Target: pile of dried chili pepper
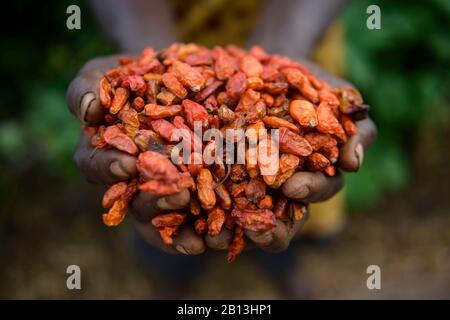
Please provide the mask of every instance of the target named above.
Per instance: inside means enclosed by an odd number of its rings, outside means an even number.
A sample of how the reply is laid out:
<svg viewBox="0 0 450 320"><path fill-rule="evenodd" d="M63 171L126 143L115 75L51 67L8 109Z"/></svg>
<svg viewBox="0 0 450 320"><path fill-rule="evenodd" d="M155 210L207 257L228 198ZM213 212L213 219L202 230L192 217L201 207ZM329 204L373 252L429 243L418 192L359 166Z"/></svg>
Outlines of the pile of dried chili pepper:
<svg viewBox="0 0 450 320"><path fill-rule="evenodd" d="M332 177L335 173L335 165L339 158L339 147L357 131L354 122L368 111L358 91L352 87L334 88L314 75L307 67L286 57L268 54L258 45L247 51L234 46L207 48L192 44L175 44L159 52L147 47L139 57L120 57L118 66L105 73L99 84L100 100L107 111L102 124L85 130L95 148L114 148L137 157L138 178L111 185L104 195L103 206L110 209L103 217L104 224L115 227L124 219L128 205L137 191L154 193L163 196L176 193L186 188L191 191L191 202L185 210L160 214L150 221L159 231L164 242L169 245L181 224L191 223L198 234L216 236L223 227L234 231L234 235L229 248L228 261L232 261L243 250L245 243L244 229L263 232L275 227L276 218L290 221L303 218L306 208L283 197L277 189L297 171L321 171ZM178 129L185 129L191 140L201 144L203 151L210 143L197 136L193 131L196 120L203 128L267 130L273 128L279 129L279 169L274 175L261 175L261 164L191 164L174 164L170 159L171 149L182 137L174 138L173 133ZM246 149L246 158L250 151Z"/></svg>

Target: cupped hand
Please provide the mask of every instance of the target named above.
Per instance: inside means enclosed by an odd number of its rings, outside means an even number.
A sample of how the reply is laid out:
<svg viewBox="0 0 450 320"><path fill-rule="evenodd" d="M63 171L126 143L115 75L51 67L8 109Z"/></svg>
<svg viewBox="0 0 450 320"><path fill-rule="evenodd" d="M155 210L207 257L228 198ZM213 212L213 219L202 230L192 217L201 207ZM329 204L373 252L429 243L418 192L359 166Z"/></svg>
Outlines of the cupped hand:
<svg viewBox="0 0 450 320"><path fill-rule="evenodd" d="M151 223L151 219L158 214L183 208L189 203L190 195L187 189L173 195L162 197L146 192L138 192L134 197L130 205L129 211L135 219L136 231L151 245L169 253L198 254L204 252L205 248L204 240L196 234L192 226L182 226L178 233L173 239L173 244L169 246L163 243L157 229ZM84 176L91 182L108 185L119 181L123 181L137 176L136 158L126 153L113 149L104 149L94 150L90 142L90 138L82 133L74 157L75 163ZM109 56L91 60L81 70L69 86L67 93L67 101L69 109L84 125L95 125L102 121L104 116L104 109L100 102L98 84L105 71L117 65L117 56Z"/></svg>
<svg viewBox="0 0 450 320"><path fill-rule="evenodd" d="M324 201L335 195L343 187L343 178L341 173L337 170L336 175L331 178L320 172L297 172L285 182L282 187L282 191L285 196L300 203L305 204ZM344 171L355 172L359 170L363 163L364 153L373 142L377 134L377 130L371 118L367 118L356 122L357 129L357 133L348 140L340 149L339 167ZM247 238L251 240L256 246L270 252L278 252L286 249L303 224L308 215L305 215L304 219L289 224L277 219L276 226L270 230L262 233L247 230L245 233ZM332 86L336 87L349 86L349 83L341 79L334 77L316 65L308 61L300 61L304 64L307 65L314 74L328 82ZM216 239L206 237L206 242L208 246L218 249L227 248L231 238L231 234L228 230L224 230Z"/></svg>

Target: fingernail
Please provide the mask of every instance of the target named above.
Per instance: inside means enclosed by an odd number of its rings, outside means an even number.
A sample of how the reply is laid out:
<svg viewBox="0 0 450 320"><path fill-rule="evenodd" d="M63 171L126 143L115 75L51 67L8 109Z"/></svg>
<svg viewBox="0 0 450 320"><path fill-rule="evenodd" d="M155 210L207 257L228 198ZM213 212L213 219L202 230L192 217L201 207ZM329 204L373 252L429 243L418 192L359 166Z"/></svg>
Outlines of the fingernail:
<svg viewBox="0 0 450 320"><path fill-rule="evenodd" d="M309 195L310 191L308 186L304 184L303 184L301 185L300 185L296 188L294 198L297 199L301 199L305 198Z"/></svg>
<svg viewBox="0 0 450 320"><path fill-rule="evenodd" d="M267 231L265 232L260 234L256 233L246 233L246 234L251 240L259 245L266 246L270 244L273 240L273 232L269 231Z"/></svg>
<svg viewBox="0 0 450 320"><path fill-rule="evenodd" d="M176 250L183 254L188 255L189 255L188 251L181 245L176 245Z"/></svg>
<svg viewBox="0 0 450 320"><path fill-rule="evenodd" d="M186 202L186 195L183 190L182 192L165 197L162 197L158 199L156 203L159 208L163 210L170 210L181 209L185 207L187 203Z"/></svg>
<svg viewBox="0 0 450 320"><path fill-rule="evenodd" d="M159 208L163 210L169 210L173 209L173 204L172 204L168 201L166 197L162 197L158 199L156 203Z"/></svg>
<svg viewBox="0 0 450 320"><path fill-rule="evenodd" d="M362 144L359 143L356 147L355 150L355 154L358 160L359 164L359 169L362 165L362 164L364 156L364 150Z"/></svg>
<svg viewBox="0 0 450 320"><path fill-rule="evenodd" d="M95 94L93 92L89 92L85 94L84 95L80 103L80 118L82 122L86 122L86 117L88 113L88 111L92 101L94 101L96 98Z"/></svg>
<svg viewBox="0 0 450 320"><path fill-rule="evenodd" d="M129 174L123 169L119 161L115 161L110 164L110 170L116 177L121 178L129 178Z"/></svg>

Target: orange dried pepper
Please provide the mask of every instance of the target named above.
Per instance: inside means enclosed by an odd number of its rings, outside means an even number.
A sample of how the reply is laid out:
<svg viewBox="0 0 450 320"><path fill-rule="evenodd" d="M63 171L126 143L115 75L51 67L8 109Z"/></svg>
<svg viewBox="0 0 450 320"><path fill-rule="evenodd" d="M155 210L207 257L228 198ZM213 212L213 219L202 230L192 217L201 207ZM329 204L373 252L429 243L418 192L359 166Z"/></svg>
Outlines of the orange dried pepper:
<svg viewBox="0 0 450 320"><path fill-rule="evenodd" d="M334 135L344 142L347 140L344 130L331 109L326 102L321 102L317 109L317 115L318 121L317 130L323 133L333 134Z"/></svg>
<svg viewBox="0 0 450 320"><path fill-rule="evenodd" d="M342 115L339 116L339 120L344 130L346 135L350 137L351 136L355 135L357 131L357 128L355 124L351 118L345 115L340 114Z"/></svg>
<svg viewBox="0 0 450 320"><path fill-rule="evenodd" d="M303 127L315 127L318 122L317 118L317 114L313 104L308 101L304 100L291 100L289 107L289 111L292 118L300 123Z"/></svg>
<svg viewBox="0 0 450 320"><path fill-rule="evenodd" d="M127 208L127 203L121 199L117 199L109 210L107 214L103 214L102 216L104 224L111 227L112 226L116 226L120 224L123 220L126 214Z"/></svg>
<svg viewBox="0 0 450 320"><path fill-rule="evenodd" d="M199 215L201 211L201 209L199 201L195 198L191 197L189 205L190 211L192 215Z"/></svg>
<svg viewBox="0 0 450 320"><path fill-rule="evenodd" d="M194 228L197 234L201 235L205 234L208 230L208 224L206 219L204 218L200 218L196 220L194 224Z"/></svg>
<svg viewBox="0 0 450 320"><path fill-rule="evenodd" d="M232 202L231 197L228 191L223 184L217 184L217 185L214 190L216 194L218 202L220 203L221 208L227 210L231 208Z"/></svg>
<svg viewBox="0 0 450 320"><path fill-rule="evenodd" d="M154 120L150 122L153 129L156 132L162 137L168 141L172 142L176 142L179 141L179 138L175 138L174 134L177 129L173 124L164 119L157 119L159 120Z"/></svg>
<svg viewBox="0 0 450 320"><path fill-rule="evenodd" d="M114 184L110 186L104 194L102 202L102 205L104 208L108 208L112 206L116 200L117 200L124 194L127 189L127 183L122 181Z"/></svg>
<svg viewBox="0 0 450 320"><path fill-rule="evenodd" d="M156 228L172 227L181 225L186 219L186 214L178 212L173 212L171 213L167 213L158 215L153 218L151 222Z"/></svg>
<svg viewBox="0 0 450 320"><path fill-rule="evenodd" d="M313 172L320 171L324 170L326 168L331 164L329 160L323 155L321 153L315 152L308 156L307 163L308 169Z"/></svg>
<svg viewBox="0 0 450 320"><path fill-rule="evenodd" d="M112 89L110 84L106 78L102 78L100 81L99 87L99 91L100 101L103 106L107 108L109 108L112 100L111 97Z"/></svg>
<svg viewBox="0 0 450 320"><path fill-rule="evenodd" d="M238 226L235 229L234 233L233 238L229 246L228 251L227 261L230 263L235 260L236 256L240 254L243 250L245 246L244 231L244 229Z"/></svg>
<svg viewBox="0 0 450 320"><path fill-rule="evenodd" d="M132 155L136 155L140 152L133 140L129 137L116 125L112 125L107 127L106 128L103 137L108 144L120 150L128 153Z"/></svg>
<svg viewBox="0 0 450 320"><path fill-rule="evenodd" d="M293 154L299 156L309 156L312 152L312 147L306 139L299 135L285 128L281 128L279 134L279 148L281 152Z"/></svg>
<svg viewBox="0 0 450 320"><path fill-rule="evenodd" d="M272 116L265 116L262 120L266 126L273 128L286 128L296 133L299 133L299 128L292 123L288 121L278 117Z"/></svg>
<svg viewBox="0 0 450 320"><path fill-rule="evenodd" d="M266 192L266 184L260 179L256 178L252 178L245 186L245 192L246 198L255 203L259 201L265 196Z"/></svg>
<svg viewBox="0 0 450 320"><path fill-rule="evenodd" d="M181 114L183 110L182 106L180 105L161 106L156 104L147 104L144 108L144 114L153 120L171 117Z"/></svg>
<svg viewBox="0 0 450 320"><path fill-rule="evenodd" d="M109 111L112 114L116 114L120 111L127 101L129 96L129 91L124 88L120 87L115 90L114 94L113 99L110 106Z"/></svg>
<svg viewBox="0 0 450 320"><path fill-rule="evenodd" d="M214 69L216 76L219 80L226 80L232 76L237 70L237 66L235 61L224 49L219 47L215 47L212 52L214 60L215 60Z"/></svg>
<svg viewBox="0 0 450 320"><path fill-rule="evenodd" d="M265 209L240 209L233 209L231 215L235 218L235 222L240 226L245 229L257 232L264 232L269 230L275 227L276 223L274 214L271 210Z"/></svg>
<svg viewBox="0 0 450 320"><path fill-rule="evenodd" d="M266 195L257 203L258 208L263 209L273 209L273 200L272 196L268 195Z"/></svg>
<svg viewBox="0 0 450 320"><path fill-rule="evenodd" d="M199 200L203 209L212 209L216 203L216 196L214 190L214 184L211 172L207 169L200 169L197 179L197 192Z"/></svg>
<svg viewBox="0 0 450 320"><path fill-rule="evenodd" d="M194 92L198 92L204 87L205 83L205 79L201 73L194 68L187 64L179 61L175 61L172 65L173 71L178 80L185 86Z"/></svg>
<svg viewBox="0 0 450 320"><path fill-rule="evenodd" d="M182 103L183 108L185 113L187 123L191 129L194 129L195 121L200 122L201 126L204 127L208 127L208 113L205 108L201 105L191 100L187 99L185 99Z"/></svg>
<svg viewBox="0 0 450 320"><path fill-rule="evenodd" d="M227 82L226 87L226 91L228 95L232 98L236 99L240 97L245 91L247 88L247 78L244 72L238 72L231 76Z"/></svg>
<svg viewBox="0 0 450 320"><path fill-rule="evenodd" d="M136 162L137 169L146 181L138 187L140 188L138 189L160 195L168 195L176 193L186 188L188 188L194 185L194 183L191 177L188 173L180 173L170 160L158 153L153 151L147 151L140 154Z"/></svg>
<svg viewBox="0 0 450 320"><path fill-rule="evenodd" d="M208 216L207 220L208 228L208 234L211 236L217 236L220 232L224 223L225 219L225 214L224 210L218 207L214 207L214 208L208 211Z"/></svg>
<svg viewBox="0 0 450 320"><path fill-rule="evenodd" d="M188 92L178 80L174 73L164 73L162 76L162 81L167 88L180 99L184 99L187 96Z"/></svg>
<svg viewBox="0 0 450 320"><path fill-rule="evenodd" d="M263 70L263 66L262 65L254 56L250 55L246 55L241 58L240 63L240 69L244 72L247 77L259 77Z"/></svg>

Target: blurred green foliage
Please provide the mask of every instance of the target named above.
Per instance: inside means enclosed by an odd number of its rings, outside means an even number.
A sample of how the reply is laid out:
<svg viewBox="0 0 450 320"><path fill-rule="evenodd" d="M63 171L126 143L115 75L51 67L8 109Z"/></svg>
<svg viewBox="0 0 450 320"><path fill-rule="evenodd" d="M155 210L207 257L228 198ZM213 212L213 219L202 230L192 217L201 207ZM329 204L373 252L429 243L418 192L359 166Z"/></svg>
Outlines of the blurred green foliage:
<svg viewBox="0 0 450 320"><path fill-rule="evenodd" d="M366 101L372 108L370 113L377 125L379 133L376 143L366 155L363 168L358 174L347 175L349 200L351 205L358 205L378 199L384 191L401 189L409 182L412 176L410 158L411 151L416 145L416 135L418 128L425 118L439 115L449 106L450 62L450 1L444 0L421 1L371 0L354 0L349 2L344 13L344 21L346 29L346 44L347 74L350 80L361 90ZM366 19L370 16L366 12L367 7L373 4L379 5L381 13L381 30L369 30L366 26Z"/></svg>
<svg viewBox="0 0 450 320"><path fill-rule="evenodd" d="M65 91L70 81L84 62L98 55L109 54L113 52L112 46L102 38L93 21L86 1L76 1L81 9L81 30L67 30L66 25L67 14L65 9L75 2L63 0L47 2L25 1L16 1L9 4L11 14L19 16L27 23L17 23L13 28L9 27L2 37L4 44L0 53L0 67L6 81L0 88L0 162L10 169L6 174L7 179L23 173L26 169L38 166L46 169L48 174L59 176L75 173L72 156L78 136L80 125L67 110L65 99Z"/></svg>

